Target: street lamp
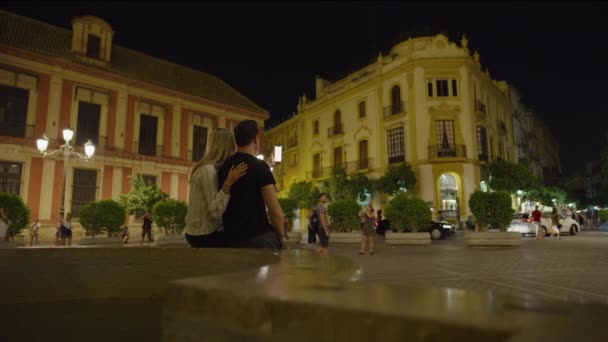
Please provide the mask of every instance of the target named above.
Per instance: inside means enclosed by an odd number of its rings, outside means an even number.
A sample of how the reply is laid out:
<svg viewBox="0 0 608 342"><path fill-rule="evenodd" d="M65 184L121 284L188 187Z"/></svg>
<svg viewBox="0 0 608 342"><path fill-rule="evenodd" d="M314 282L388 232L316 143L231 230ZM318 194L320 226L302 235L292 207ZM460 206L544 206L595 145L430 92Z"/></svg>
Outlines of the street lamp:
<svg viewBox="0 0 608 342"><path fill-rule="evenodd" d="M95 152L95 146L89 139L84 145L84 155L75 151L74 150L70 143L74 135L74 131L67 126L62 132L65 143L57 150L49 152L47 150L49 142L48 138L45 133L41 138L37 139L36 144L38 149L45 159L46 158L63 159L64 163L63 173L62 196L60 214L64 220L66 215L65 206L65 201L66 179L68 162L70 157L77 158L84 161L87 161L92 158Z"/></svg>

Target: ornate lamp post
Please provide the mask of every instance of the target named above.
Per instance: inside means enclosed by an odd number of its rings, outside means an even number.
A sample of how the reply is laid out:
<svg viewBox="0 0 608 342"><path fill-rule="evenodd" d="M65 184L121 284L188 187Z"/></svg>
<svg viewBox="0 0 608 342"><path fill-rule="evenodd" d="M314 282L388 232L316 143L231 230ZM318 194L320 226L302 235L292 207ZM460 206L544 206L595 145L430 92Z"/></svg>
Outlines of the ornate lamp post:
<svg viewBox="0 0 608 342"><path fill-rule="evenodd" d="M77 158L84 161L87 161L92 158L95 152L95 146L89 139L84 145L85 154L84 155L75 151L70 143L74 135L74 131L68 127L63 130L63 138L65 142L58 150L47 152L49 140L45 133L41 138L37 139L37 147L44 158L53 158L58 160L63 159L64 163L63 173L62 192L60 215L64 220L66 215L65 206L66 177L68 166L68 162L71 157Z"/></svg>

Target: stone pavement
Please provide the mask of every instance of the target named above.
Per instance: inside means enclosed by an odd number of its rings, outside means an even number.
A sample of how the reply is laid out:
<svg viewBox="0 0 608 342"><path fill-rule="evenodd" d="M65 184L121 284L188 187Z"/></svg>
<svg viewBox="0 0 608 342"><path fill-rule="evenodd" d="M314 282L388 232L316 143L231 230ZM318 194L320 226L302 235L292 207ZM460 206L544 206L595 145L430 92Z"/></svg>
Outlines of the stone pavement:
<svg viewBox="0 0 608 342"><path fill-rule="evenodd" d="M487 295L500 294L532 299L536 297L568 302L585 303L590 302L608 304L608 232L583 232L573 236L564 235L561 240L525 238L520 248L470 248L465 245L462 232L458 232L456 236L446 240L433 241L431 247L403 247L385 246L381 238L376 238L377 247L373 256L368 254L360 256L358 245L330 245L330 253L351 258L363 268L362 280L404 285L423 288L457 288L486 293ZM315 247L304 243L302 248L310 249Z"/></svg>

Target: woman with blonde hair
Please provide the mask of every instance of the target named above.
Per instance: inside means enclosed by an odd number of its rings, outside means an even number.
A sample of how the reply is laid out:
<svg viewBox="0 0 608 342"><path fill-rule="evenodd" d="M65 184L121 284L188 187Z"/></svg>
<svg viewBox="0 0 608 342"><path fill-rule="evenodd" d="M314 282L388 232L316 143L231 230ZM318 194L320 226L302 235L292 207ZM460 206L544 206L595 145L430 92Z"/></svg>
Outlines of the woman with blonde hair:
<svg viewBox="0 0 608 342"><path fill-rule="evenodd" d="M247 166L244 162L231 168L227 178L219 191L217 171L227 158L233 155L236 151L236 143L233 135L229 130L220 128L211 133L210 144L204 157L193 167L190 179L190 189L188 210L186 220L185 236L191 247L223 247L225 243L222 230L222 216L230 197L231 186L246 173Z"/></svg>

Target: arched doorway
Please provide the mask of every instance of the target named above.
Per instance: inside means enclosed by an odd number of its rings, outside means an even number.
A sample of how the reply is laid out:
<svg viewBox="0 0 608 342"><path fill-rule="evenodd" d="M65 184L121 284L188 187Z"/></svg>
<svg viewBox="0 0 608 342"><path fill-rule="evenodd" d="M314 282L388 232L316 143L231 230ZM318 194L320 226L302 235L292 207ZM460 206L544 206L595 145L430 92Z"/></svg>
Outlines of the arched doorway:
<svg viewBox="0 0 608 342"><path fill-rule="evenodd" d="M440 176L438 181L439 189L439 210L441 210L443 218L457 218L458 203L459 189L457 176L450 173L445 173Z"/></svg>

